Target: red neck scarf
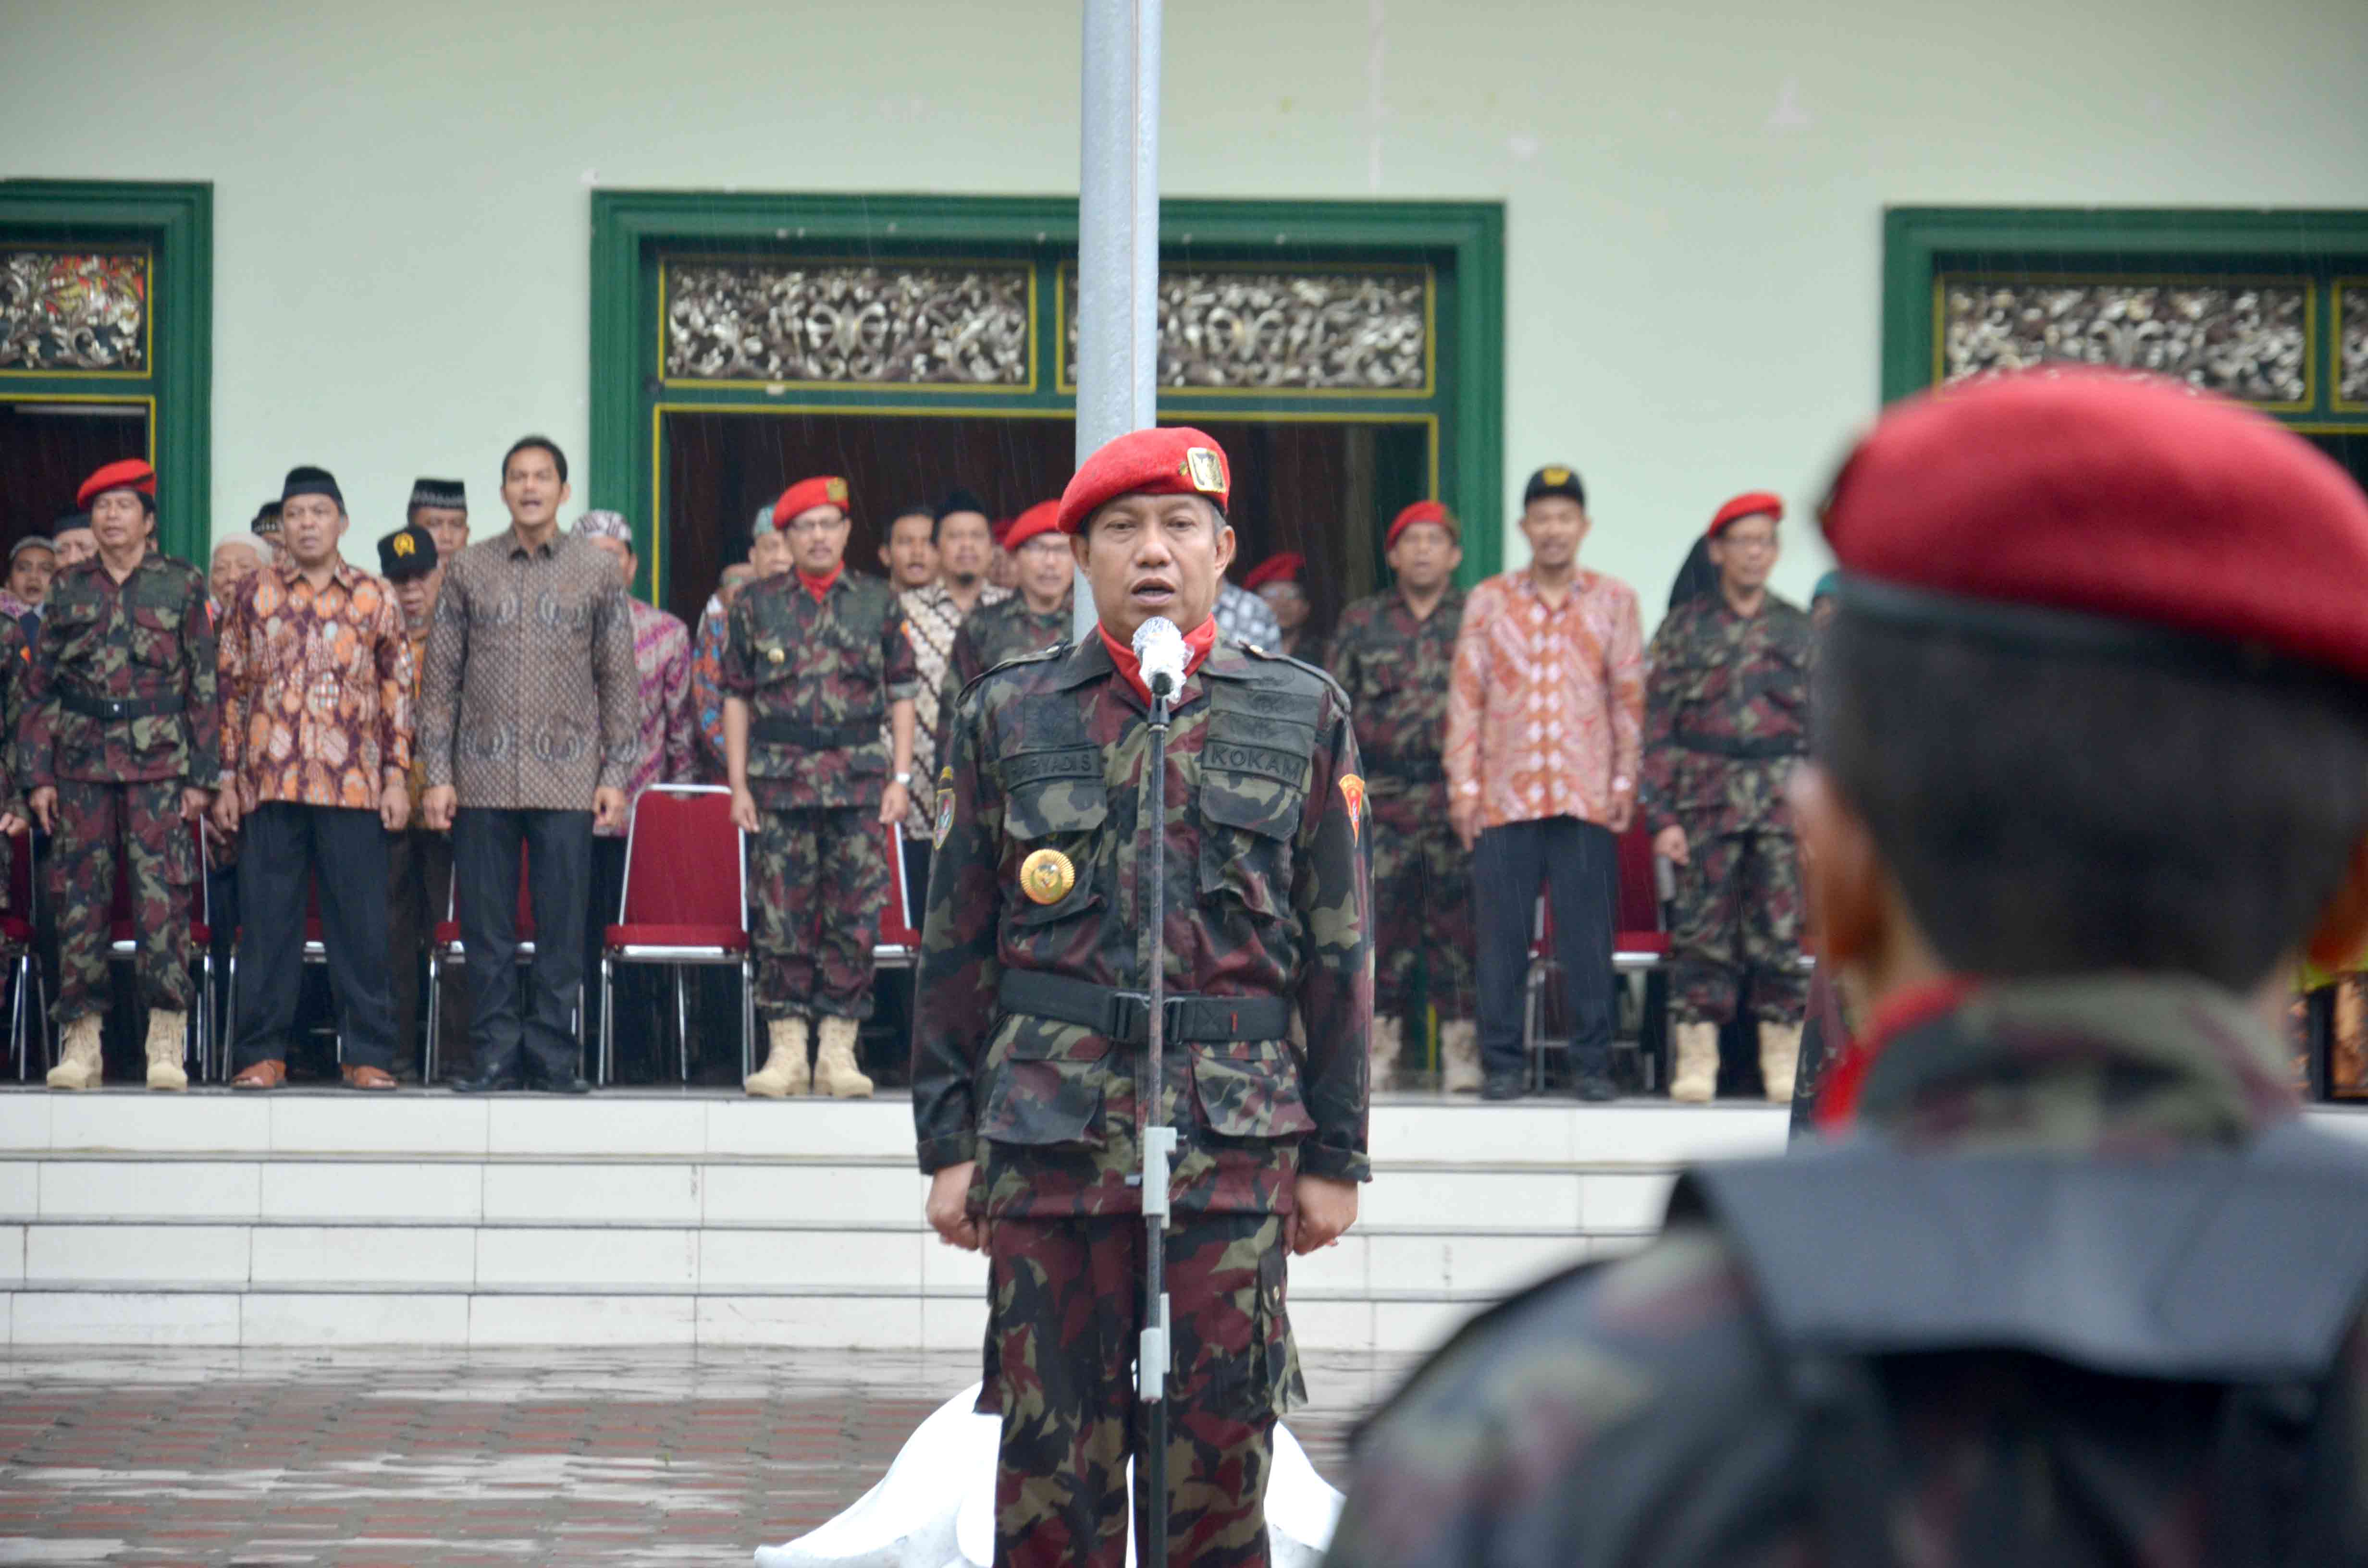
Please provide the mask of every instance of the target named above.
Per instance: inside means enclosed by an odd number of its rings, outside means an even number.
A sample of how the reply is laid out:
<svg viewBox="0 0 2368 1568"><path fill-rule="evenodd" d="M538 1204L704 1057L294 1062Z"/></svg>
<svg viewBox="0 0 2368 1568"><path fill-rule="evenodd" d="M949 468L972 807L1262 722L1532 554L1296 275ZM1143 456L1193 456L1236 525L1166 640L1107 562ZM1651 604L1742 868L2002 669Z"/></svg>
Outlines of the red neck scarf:
<svg viewBox="0 0 2368 1568"><path fill-rule="evenodd" d="M834 568L826 576L816 578L808 574L801 568L795 570L795 574L806 592L819 604L825 601L829 591L841 575L843 569L843 562Z"/></svg>
<svg viewBox="0 0 2368 1568"><path fill-rule="evenodd" d="M1975 989L1975 983L1968 977L1952 976L1912 988L1893 996L1877 1009L1865 1030L1850 1041L1846 1053L1833 1065L1819 1090L1814 1117L1820 1131L1835 1131L1852 1124L1866 1078L1878 1057L1892 1040L1956 1009Z"/></svg>
<svg viewBox="0 0 2368 1568"><path fill-rule="evenodd" d="M1139 659L1132 647L1116 640L1105 626L1098 622L1097 631L1117 671L1140 698L1147 710L1153 697L1140 674ZM1212 647L1216 628L1212 617L1183 637L1189 652L1185 670L1188 677L1201 667Z"/></svg>

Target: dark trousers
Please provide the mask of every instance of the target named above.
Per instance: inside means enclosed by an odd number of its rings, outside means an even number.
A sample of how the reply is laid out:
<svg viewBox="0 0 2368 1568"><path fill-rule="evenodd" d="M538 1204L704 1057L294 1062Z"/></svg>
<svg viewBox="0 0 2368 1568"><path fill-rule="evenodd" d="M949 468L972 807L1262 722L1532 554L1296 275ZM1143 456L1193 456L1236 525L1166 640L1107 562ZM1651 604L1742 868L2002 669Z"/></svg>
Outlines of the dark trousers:
<svg viewBox="0 0 2368 1568"><path fill-rule="evenodd" d="M579 1069L581 1047L571 1019L582 990L584 924L588 911L592 814L587 811L465 808L456 813L453 830L454 872L472 1014L471 1039L475 1070L510 1075L528 1062L547 1077L572 1077ZM523 1006L516 952L521 846L525 853L536 949Z"/></svg>
<svg viewBox="0 0 2368 1568"><path fill-rule="evenodd" d="M1523 1065L1521 1039L1526 972L1539 887L1546 886L1554 929L1555 959L1563 968L1575 1065L1605 1065L1612 1035L1613 971L1611 961L1617 883L1616 840L1609 829L1566 815L1488 827L1480 834L1473 860L1478 930L1479 1036L1484 1068L1490 1073L1518 1071Z"/></svg>
<svg viewBox="0 0 2368 1568"><path fill-rule="evenodd" d="M265 1060L285 1061L298 1013L309 883L318 889L322 932L347 1064L393 1069L395 1031L386 968L388 876L383 832L375 811L273 801L261 804L246 820L239 871L243 929L233 1054L239 1068Z"/></svg>
<svg viewBox="0 0 2368 1568"><path fill-rule="evenodd" d="M390 986L399 1056L407 1062L424 1059L421 1006L426 949L451 904L452 851L450 835L413 826L386 837L390 881L389 944ZM457 989L444 994L443 1020L448 1039L452 1038L456 1017L465 1030L465 1014L456 1007Z"/></svg>

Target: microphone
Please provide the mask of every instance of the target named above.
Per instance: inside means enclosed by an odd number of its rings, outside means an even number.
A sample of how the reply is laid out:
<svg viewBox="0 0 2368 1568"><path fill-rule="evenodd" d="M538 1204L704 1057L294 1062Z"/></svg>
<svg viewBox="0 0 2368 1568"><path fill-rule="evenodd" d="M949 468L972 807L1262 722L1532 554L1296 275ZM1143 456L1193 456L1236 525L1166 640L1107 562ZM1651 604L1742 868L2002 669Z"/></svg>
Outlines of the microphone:
<svg viewBox="0 0 2368 1568"><path fill-rule="evenodd" d="M1172 697L1182 683L1188 659L1188 650L1182 635L1171 620L1164 617L1154 617L1143 622L1133 635L1133 643L1144 682L1156 698Z"/></svg>

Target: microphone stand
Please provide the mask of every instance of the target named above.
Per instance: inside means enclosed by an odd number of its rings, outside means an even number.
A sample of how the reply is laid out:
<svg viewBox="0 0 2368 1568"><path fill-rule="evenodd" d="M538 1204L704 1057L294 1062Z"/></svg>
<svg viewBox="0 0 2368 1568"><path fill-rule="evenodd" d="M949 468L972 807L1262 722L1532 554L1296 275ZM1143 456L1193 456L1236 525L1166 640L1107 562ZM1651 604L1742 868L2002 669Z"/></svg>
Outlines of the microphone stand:
<svg viewBox="0 0 2368 1568"><path fill-rule="evenodd" d="M1138 1349L1137 1394L1145 1415L1145 1449L1141 1460L1149 1517L1142 1521L1144 1544L1140 1568L1168 1568L1167 1406L1164 1388L1171 1354L1169 1305L1165 1277L1165 1232L1169 1211L1170 1163L1178 1139L1166 1114L1164 1091L1166 844L1166 754L1171 717L1169 691L1155 692L1149 712L1150 743L1146 812L1151 843L1148 1006L1144 1099L1138 1115L1142 1143L1141 1202L1145 1226L1144 1323Z"/></svg>

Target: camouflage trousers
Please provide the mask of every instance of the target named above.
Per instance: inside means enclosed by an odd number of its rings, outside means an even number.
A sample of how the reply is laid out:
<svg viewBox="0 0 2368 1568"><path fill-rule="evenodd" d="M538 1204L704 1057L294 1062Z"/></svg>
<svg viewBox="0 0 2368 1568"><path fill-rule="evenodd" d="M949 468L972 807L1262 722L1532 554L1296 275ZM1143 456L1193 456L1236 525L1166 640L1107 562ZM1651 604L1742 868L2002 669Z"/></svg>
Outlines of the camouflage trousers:
<svg viewBox="0 0 2368 1568"><path fill-rule="evenodd" d="M1444 783L1396 786L1377 778L1369 796L1372 904L1375 915L1374 1017L1402 1017L1414 1004L1417 976L1424 980L1429 1003L1444 1022L1475 1017L1474 930L1471 857L1457 840L1450 824Z"/></svg>
<svg viewBox="0 0 2368 1568"><path fill-rule="evenodd" d="M988 1233L991 1315L981 1410L1001 1413L995 1557L998 1568L1120 1568L1126 1559L1128 1519L1145 1517L1144 1476L1138 1465L1130 1501L1126 1465L1145 1443L1146 1425L1134 1393L1133 1369L1142 1321L1144 1222L1133 1217L995 1221ZM1167 1382L1169 1563L1201 1568L1263 1565L1269 1561L1263 1508L1276 1422L1286 1404L1304 1397L1286 1319L1284 1218L1272 1213L1186 1216L1167 1235L1167 1282L1171 1309L1172 1358ZM1148 1562L1137 1528L1137 1561Z"/></svg>
<svg viewBox="0 0 2368 1568"><path fill-rule="evenodd" d="M61 1027L108 1007L108 970L119 852L127 858L131 892L130 925L137 946L136 969L142 997L151 1008L187 1013L195 1004L188 913L192 888L201 872L193 832L179 815L184 783L177 779L123 783L60 779L48 869L48 892L59 932L61 984L52 1017Z"/></svg>
<svg viewBox="0 0 2368 1568"><path fill-rule="evenodd" d="M764 1018L818 1015L862 1019L871 1017L875 944L890 881L881 827L871 810L857 808L760 809L752 855L751 893L755 907L756 1008Z"/></svg>
<svg viewBox="0 0 2368 1568"><path fill-rule="evenodd" d="M1679 1021L1725 1024L1735 1017L1743 984L1749 980L1754 1016L1770 1022L1798 1024L1804 1017L1807 984L1799 965L1802 903L1796 841L1787 831L1761 828L1741 833L1697 835L1689 828L1690 864L1679 868L1672 931L1671 1012Z"/></svg>

